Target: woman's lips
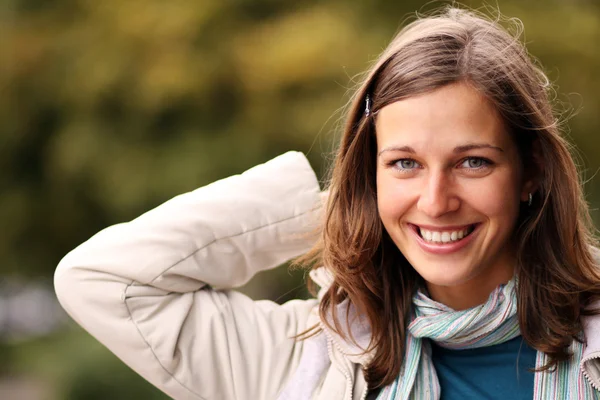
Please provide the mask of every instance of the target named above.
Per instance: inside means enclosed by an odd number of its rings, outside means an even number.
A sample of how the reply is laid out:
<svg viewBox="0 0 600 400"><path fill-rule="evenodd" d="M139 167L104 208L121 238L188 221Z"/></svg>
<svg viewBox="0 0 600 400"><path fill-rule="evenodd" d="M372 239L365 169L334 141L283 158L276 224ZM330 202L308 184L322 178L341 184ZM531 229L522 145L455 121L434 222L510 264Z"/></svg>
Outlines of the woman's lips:
<svg viewBox="0 0 600 400"><path fill-rule="evenodd" d="M448 254L456 252L463 248L473 241L474 237L478 234L479 230L480 224L475 224L468 235L459 240L446 243L434 243L430 241L426 241L419 233L419 226L412 224L410 224L411 231L420 247L427 253L443 255L441 254ZM453 227L452 229L446 228L443 231L457 230Z"/></svg>

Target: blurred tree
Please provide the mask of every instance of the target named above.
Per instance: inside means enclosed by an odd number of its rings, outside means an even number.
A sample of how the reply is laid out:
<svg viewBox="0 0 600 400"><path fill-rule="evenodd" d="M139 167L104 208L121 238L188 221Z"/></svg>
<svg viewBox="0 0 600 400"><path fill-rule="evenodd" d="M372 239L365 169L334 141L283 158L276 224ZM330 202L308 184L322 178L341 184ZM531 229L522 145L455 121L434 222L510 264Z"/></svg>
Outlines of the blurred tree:
<svg viewBox="0 0 600 400"><path fill-rule="evenodd" d="M337 110L344 104L352 78L374 59L408 14L440 6L444 2L376 2L341 1L289 3L270 0L225 2L107 0L102 2L76 0L49 2L13 0L0 4L1 29L0 42L1 87L0 110L0 218L4 223L0 243L6 273L50 276L59 258L75 245L105 226L131 218L174 195L244 169L289 149L305 150L319 171L323 154L331 150ZM578 94L558 99L580 106L578 117L572 121L572 136L585 145L591 172L600 167L594 156L600 149L595 133L600 126L598 103L600 54L596 50L600 32L600 13L591 3L566 1L505 2L501 5L504 12L522 18L527 29L525 38L532 53L541 59L564 92ZM591 182L589 190L597 199L599 187ZM477 7L481 2L471 1L466 4Z"/></svg>

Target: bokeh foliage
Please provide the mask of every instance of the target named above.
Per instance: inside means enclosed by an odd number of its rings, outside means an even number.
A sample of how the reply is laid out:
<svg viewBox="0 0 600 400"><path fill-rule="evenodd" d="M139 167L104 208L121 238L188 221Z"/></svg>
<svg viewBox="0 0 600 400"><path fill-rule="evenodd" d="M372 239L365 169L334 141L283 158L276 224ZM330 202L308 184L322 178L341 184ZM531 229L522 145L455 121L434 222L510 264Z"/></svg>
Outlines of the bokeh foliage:
<svg viewBox="0 0 600 400"><path fill-rule="evenodd" d="M105 226L131 219L177 194L243 170L290 149L305 151L321 176L335 141L334 131L355 76L369 66L411 12L438 7L446 2L330 0L326 1L236 0L223 1L141 0L5 0L0 3L0 222L0 251L4 275L50 280L57 262L69 250ZM541 61L552 81L558 84L557 106L567 116L574 113L568 134L582 151L582 170L590 182L585 186L593 208L600 201L600 184L593 177L600 165L600 77L600 7L596 1L570 0L500 0L499 8L504 14L521 19L525 26L525 40L531 53ZM32 370L57 382L55 398L90 399L89 388L108 387L101 399L127 393L126 398L150 398L144 383L131 374L123 382L121 365L102 348L94 357L84 358L68 342L96 346L86 335L77 330L65 332L74 342L49 337L46 342L0 347L12 363L3 369L21 371L38 364L33 352L70 367L57 375L50 362ZM257 296L284 299L299 285L302 275L278 271L257 278L247 290ZM130 378L136 392L124 392ZM465 1L467 5L479 7L480 1Z"/></svg>

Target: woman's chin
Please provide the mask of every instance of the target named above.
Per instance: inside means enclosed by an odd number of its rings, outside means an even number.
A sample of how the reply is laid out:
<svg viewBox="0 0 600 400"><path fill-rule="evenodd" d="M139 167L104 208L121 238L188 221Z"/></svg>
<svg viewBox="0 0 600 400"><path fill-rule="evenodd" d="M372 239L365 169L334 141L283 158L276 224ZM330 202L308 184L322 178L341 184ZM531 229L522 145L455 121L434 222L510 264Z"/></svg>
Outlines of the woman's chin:
<svg viewBox="0 0 600 400"><path fill-rule="evenodd" d="M469 276L458 275L460 276L439 276L423 277L427 287L433 286L449 288L462 286L469 281Z"/></svg>

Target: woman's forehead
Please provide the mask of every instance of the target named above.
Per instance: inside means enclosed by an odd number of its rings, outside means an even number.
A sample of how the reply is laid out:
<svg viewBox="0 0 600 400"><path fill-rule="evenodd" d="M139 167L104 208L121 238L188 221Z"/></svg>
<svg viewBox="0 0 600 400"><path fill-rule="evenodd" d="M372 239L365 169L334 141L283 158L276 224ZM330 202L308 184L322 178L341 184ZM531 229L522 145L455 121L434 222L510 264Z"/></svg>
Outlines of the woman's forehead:
<svg viewBox="0 0 600 400"><path fill-rule="evenodd" d="M502 148L506 146L510 140L510 136L506 131L503 120L492 104L483 96L470 86L462 83L458 83L443 87L427 93L405 99L388 105L381 109L377 116L376 125L377 146L379 154L387 148L409 147L415 151L419 149L425 149L435 144L453 148L474 145L485 145Z"/></svg>

